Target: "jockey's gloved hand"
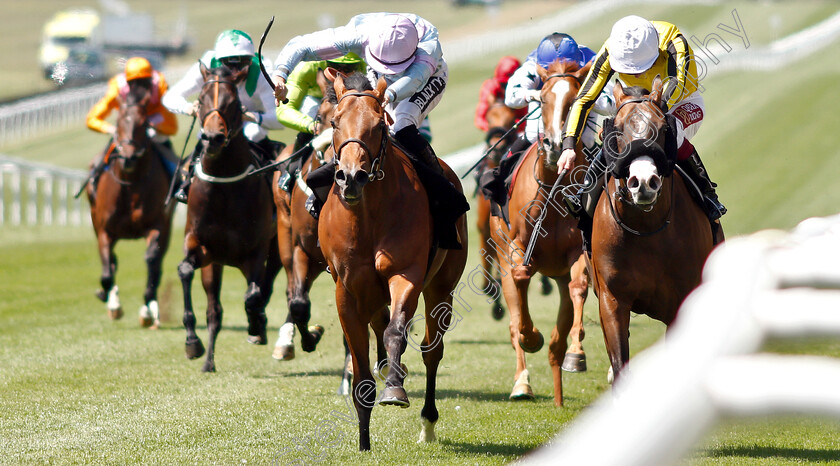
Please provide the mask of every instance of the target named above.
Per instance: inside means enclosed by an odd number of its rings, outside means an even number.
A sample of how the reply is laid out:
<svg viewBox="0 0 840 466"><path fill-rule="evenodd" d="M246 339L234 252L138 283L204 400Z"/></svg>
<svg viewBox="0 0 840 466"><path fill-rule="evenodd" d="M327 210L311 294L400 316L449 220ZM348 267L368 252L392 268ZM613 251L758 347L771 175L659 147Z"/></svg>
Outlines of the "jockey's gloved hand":
<svg viewBox="0 0 840 466"><path fill-rule="evenodd" d="M197 116L199 113L200 102L197 100L192 103L192 107L189 113L190 116Z"/></svg>
<svg viewBox="0 0 840 466"><path fill-rule="evenodd" d="M331 127L326 129L312 139L310 143L313 148L317 151L322 152L327 148L332 141L333 133L333 128Z"/></svg>
<svg viewBox="0 0 840 466"><path fill-rule="evenodd" d="M533 101L537 102L541 101L541 90L537 89L532 89L534 90L529 90L525 91L525 97L526 101Z"/></svg>

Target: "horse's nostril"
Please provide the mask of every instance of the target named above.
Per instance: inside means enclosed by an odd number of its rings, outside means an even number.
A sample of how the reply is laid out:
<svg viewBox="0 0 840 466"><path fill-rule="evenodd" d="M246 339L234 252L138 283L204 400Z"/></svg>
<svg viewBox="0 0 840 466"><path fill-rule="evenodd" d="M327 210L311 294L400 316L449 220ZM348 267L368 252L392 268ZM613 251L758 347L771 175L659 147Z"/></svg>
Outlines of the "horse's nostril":
<svg viewBox="0 0 840 466"><path fill-rule="evenodd" d="M632 176L627 180L627 185L629 189L636 189L638 188L640 183L639 182L638 178L636 176Z"/></svg>
<svg viewBox="0 0 840 466"><path fill-rule="evenodd" d="M335 173L334 177L337 182L342 182L346 181L346 174L343 170L339 170Z"/></svg>
<svg viewBox="0 0 840 466"><path fill-rule="evenodd" d="M357 184L362 185L366 184L369 180L369 178L367 172L363 170L358 170L354 175L354 180Z"/></svg>
<svg viewBox="0 0 840 466"><path fill-rule="evenodd" d="M659 177L657 176L653 176L655 177L652 177L649 183L649 185L650 189L654 191L658 191L661 186L661 181Z"/></svg>

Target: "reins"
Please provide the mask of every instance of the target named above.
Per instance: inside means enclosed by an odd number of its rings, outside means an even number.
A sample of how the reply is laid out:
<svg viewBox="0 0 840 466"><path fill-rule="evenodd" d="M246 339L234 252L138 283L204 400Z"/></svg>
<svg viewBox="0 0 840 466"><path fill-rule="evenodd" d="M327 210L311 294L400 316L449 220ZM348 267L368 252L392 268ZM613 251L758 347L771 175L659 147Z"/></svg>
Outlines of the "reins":
<svg viewBox="0 0 840 466"><path fill-rule="evenodd" d="M225 146L243 129L243 125L241 123L236 130L231 132L228 122L218 106L219 94L219 84L226 84L231 86L235 95L237 94L236 84L232 82L218 79L213 79L204 82L202 89L209 84L215 84L213 100L213 108L211 109L202 117L201 122L202 128L205 124L207 119L212 115L216 114L221 120L224 130L225 142L221 145Z"/></svg>

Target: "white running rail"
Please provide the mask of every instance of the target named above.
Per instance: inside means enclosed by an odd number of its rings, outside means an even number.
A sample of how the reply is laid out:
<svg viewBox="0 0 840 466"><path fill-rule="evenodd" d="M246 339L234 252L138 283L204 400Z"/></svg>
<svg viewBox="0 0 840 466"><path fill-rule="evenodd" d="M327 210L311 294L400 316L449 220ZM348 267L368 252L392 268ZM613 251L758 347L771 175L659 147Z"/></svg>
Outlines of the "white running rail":
<svg viewBox="0 0 840 466"><path fill-rule="evenodd" d="M0 225L79 225L91 222L87 210L87 202L73 197L87 177L85 172L25 161L20 159L0 155Z"/></svg>

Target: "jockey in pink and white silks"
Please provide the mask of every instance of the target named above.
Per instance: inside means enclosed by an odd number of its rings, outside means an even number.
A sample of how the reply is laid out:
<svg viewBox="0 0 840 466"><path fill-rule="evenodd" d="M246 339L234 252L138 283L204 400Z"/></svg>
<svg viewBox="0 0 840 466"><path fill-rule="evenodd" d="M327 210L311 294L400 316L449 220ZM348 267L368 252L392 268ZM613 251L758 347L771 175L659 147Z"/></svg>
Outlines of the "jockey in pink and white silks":
<svg viewBox="0 0 840 466"><path fill-rule="evenodd" d="M275 60L275 69L272 74L276 86L275 95L281 101L285 96L285 82L289 74L300 61L328 60L353 52L364 58L369 67L368 77L374 84L382 76L389 84L385 92L386 110L395 119L391 131L400 142L435 170L439 170L434 153L418 131L422 121L440 101L448 80L448 67L443 57L437 29L430 22L414 14L368 13L355 16L344 26L324 30L296 37L289 41Z"/></svg>

